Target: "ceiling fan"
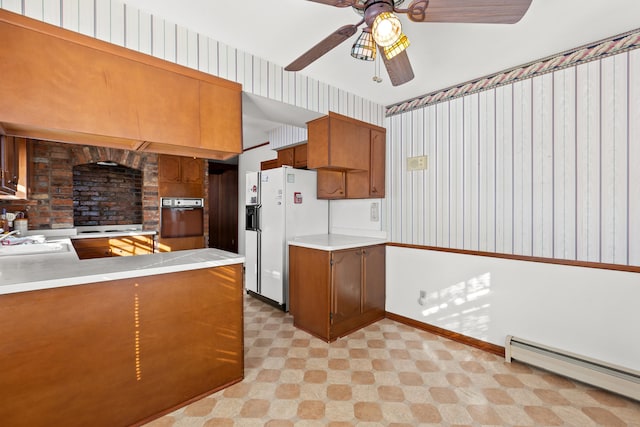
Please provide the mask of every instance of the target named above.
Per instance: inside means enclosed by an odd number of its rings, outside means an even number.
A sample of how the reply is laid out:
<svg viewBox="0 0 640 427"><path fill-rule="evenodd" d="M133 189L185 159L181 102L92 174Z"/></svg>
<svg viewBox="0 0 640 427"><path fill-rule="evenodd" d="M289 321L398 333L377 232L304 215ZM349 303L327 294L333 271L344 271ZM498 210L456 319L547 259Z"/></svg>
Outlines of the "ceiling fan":
<svg viewBox="0 0 640 427"><path fill-rule="evenodd" d="M351 7L363 17L358 23L342 26L285 67L286 71L298 71L304 68L355 34L360 25L367 24L354 44L351 53L354 58L365 60L374 60L379 50L393 86L401 85L413 79L414 75L406 50L409 45L409 41L402 31L401 24L396 14L406 14L409 20L416 22L462 23L484 23L509 24L518 22L528 10L532 0L414 0L405 8L399 8L405 0L308 0L336 7Z"/></svg>

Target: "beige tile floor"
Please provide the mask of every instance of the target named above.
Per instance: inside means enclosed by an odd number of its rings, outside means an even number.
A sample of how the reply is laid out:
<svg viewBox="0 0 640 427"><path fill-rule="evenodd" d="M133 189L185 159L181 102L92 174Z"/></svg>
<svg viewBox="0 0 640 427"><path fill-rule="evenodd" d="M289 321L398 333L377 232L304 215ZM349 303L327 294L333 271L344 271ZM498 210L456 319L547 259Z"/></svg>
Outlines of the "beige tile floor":
<svg viewBox="0 0 640 427"><path fill-rule="evenodd" d="M290 315L247 296L245 300L245 380L149 423L146 427L245 426L285 427L290 426L473 426L488 425L511 426L640 426L640 403L630 400L518 363L508 364L500 357L385 319L330 344L321 341L294 327Z"/></svg>

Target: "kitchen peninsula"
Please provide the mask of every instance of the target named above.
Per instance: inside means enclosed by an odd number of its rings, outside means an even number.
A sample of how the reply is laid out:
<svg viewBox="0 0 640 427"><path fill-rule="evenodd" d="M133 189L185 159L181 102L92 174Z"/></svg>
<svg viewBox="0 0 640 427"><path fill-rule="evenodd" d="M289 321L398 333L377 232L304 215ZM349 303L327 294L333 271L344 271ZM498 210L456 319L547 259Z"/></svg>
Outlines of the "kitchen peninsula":
<svg viewBox="0 0 640 427"><path fill-rule="evenodd" d="M215 249L202 249L124 257L79 260L68 238L48 242L59 244L62 249L51 253L16 256L8 255L0 256L0 322L3 338L0 344L0 364L4 373L0 378L0 417L6 425L37 425L96 426L137 425L209 393L239 381L243 378L243 328L242 306L244 257Z"/></svg>

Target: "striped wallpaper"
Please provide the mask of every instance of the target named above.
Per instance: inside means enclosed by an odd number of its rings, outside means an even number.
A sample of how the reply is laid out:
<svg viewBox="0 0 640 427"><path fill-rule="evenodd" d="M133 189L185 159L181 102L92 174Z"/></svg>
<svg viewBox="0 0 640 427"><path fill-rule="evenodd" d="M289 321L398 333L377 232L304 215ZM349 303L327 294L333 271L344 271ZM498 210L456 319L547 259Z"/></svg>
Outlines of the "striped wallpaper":
<svg viewBox="0 0 640 427"><path fill-rule="evenodd" d="M271 148L275 149L301 142L307 141L308 137L307 129L290 125L284 125L272 130L268 133L270 146Z"/></svg>
<svg viewBox="0 0 640 427"><path fill-rule="evenodd" d="M229 46L166 20L126 5L118 0L0 0L1 8L122 46L243 84L243 91L326 115L329 110L379 125L384 123L384 106L297 73L287 72L282 67ZM287 146L287 140L279 143Z"/></svg>
<svg viewBox="0 0 640 427"><path fill-rule="evenodd" d="M640 266L640 96L640 48L575 66L431 105L387 118L388 143L387 220L391 240L404 243L522 255ZM428 154L428 170L407 172L406 158Z"/></svg>

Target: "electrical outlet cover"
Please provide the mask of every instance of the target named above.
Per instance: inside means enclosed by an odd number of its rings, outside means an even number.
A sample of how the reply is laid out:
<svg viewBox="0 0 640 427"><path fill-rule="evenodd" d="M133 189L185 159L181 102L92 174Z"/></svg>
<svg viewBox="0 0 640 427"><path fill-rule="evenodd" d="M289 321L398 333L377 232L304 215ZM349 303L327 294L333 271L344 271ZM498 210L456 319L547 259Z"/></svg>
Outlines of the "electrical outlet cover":
<svg viewBox="0 0 640 427"><path fill-rule="evenodd" d="M427 156L417 156L413 157L407 158L407 170L410 171L426 170L428 161Z"/></svg>

